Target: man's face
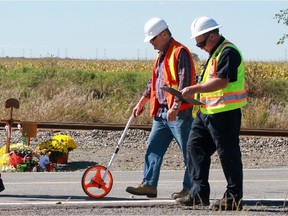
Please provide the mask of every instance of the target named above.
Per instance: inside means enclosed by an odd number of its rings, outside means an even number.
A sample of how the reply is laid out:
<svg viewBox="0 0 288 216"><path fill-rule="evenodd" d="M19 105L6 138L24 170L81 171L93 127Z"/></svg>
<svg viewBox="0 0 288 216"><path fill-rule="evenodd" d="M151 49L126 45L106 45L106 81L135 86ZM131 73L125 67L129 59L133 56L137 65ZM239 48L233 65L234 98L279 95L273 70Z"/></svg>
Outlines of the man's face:
<svg viewBox="0 0 288 216"><path fill-rule="evenodd" d="M210 35L210 33L206 33L208 34L204 34L199 36L195 38L197 48L198 46L199 48L204 50L209 53Z"/></svg>
<svg viewBox="0 0 288 216"><path fill-rule="evenodd" d="M154 48L156 50L163 51L166 45L166 42L163 40L165 35L164 36L165 32L162 32L150 40L150 42Z"/></svg>

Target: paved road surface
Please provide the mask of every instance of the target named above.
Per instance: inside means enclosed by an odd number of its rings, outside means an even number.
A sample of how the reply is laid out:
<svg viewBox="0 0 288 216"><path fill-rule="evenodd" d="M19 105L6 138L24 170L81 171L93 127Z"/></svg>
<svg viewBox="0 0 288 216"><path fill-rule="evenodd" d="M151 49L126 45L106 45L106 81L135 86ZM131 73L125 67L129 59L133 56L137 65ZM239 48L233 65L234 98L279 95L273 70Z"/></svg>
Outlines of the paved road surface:
<svg viewBox="0 0 288 216"><path fill-rule="evenodd" d="M64 204L75 206L79 206L75 209L86 208L92 204L93 208L102 206L145 206L162 206L164 205L175 206L175 201L169 198L172 193L181 189L181 180L184 172L179 171L161 171L160 181L158 188L158 197L153 199L137 196L132 196L125 191L127 186L133 186L139 184L142 176L142 171L111 171L114 181L112 189L103 199L94 199L87 196L83 190L81 184L81 179L84 172L68 172L18 173L1 173L6 189L0 193L0 209L1 207L0 215L7 215L8 211L6 213L3 209L18 206L19 209L29 206L57 206L54 204ZM286 215L288 210L286 201L288 198L288 167L274 169L252 169L244 170L244 206L265 206L275 206L270 212L279 212ZM226 183L223 175L222 170L211 170L210 174L211 192L211 201L222 197ZM172 206L168 208L174 209Z"/></svg>
<svg viewBox="0 0 288 216"><path fill-rule="evenodd" d="M2 177L6 188L7 189L0 193L0 203L15 203L19 202L23 203L32 202L54 202L67 200L80 202L91 201L99 201L104 199L90 199L84 192L81 186L81 179L84 172L43 172L34 173L30 172L22 173L17 172L15 173L2 173ZM244 200L260 200L264 199L275 200L288 200L288 167L275 169L250 169L244 170ZM111 173L113 177L114 181L112 189L109 194L106 195L104 200L135 200L146 198L146 197L135 196L134 198L124 190L128 186L134 186L140 183L142 175L142 171L113 171L112 169ZM158 188L158 198L152 201L164 199L171 202L170 197L173 192L181 189L181 181L183 174L181 171L168 171L162 170ZM211 170L210 174L211 192L211 199L216 199L221 198L225 189L226 183L223 175L222 170Z"/></svg>

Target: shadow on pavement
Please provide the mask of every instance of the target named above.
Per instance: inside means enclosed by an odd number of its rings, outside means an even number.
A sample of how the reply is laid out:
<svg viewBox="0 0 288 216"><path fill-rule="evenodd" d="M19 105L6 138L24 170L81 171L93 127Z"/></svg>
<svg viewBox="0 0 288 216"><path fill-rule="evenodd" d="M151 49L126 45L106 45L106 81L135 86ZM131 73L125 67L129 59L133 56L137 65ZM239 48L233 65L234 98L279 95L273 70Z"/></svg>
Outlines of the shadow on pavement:
<svg viewBox="0 0 288 216"><path fill-rule="evenodd" d="M287 200L243 200L243 207L244 205L249 206L275 206L284 207L288 207L288 203Z"/></svg>
<svg viewBox="0 0 288 216"><path fill-rule="evenodd" d="M147 198L138 198L136 199L132 198L128 198L110 197L106 197L98 199L92 198L84 195L82 196L70 196L64 195L66 196L57 195L59 196L55 195L51 196L52 195L16 195L2 194L4 195L0 195L1 198L14 198L18 200L20 200L22 199L26 201L37 201L41 202L46 201L72 201L70 202L77 201L96 201L94 202L101 201L131 201L135 200L139 201L144 200L150 200Z"/></svg>
<svg viewBox="0 0 288 216"><path fill-rule="evenodd" d="M75 171L84 170L92 166L98 165L98 163L93 161L76 161L74 162L70 162L66 164L58 164L57 166L57 170L60 171Z"/></svg>
<svg viewBox="0 0 288 216"><path fill-rule="evenodd" d="M288 206L286 200L243 200L243 207L244 211L250 212L255 215L260 213L263 212L268 215L272 215L280 213L280 214L285 213L287 214L288 212Z"/></svg>

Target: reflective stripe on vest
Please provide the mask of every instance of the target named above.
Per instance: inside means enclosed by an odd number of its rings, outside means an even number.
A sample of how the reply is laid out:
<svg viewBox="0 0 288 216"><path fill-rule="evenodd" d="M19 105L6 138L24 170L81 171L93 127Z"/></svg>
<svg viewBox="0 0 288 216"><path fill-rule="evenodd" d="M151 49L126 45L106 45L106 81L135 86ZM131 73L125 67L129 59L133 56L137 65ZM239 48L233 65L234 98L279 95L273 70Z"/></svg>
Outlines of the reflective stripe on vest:
<svg viewBox="0 0 288 216"><path fill-rule="evenodd" d="M226 40L216 49L216 50L211 57L208 64L203 77L202 84L216 77L216 73L218 62L223 50L227 47L231 47L237 50L241 57L241 62L238 68L237 77L237 81L233 82L229 82L227 86L223 89L218 90L213 92L205 93L200 93L200 100L205 104L200 106L201 112L205 114L213 114L217 113L231 110L242 107L247 104L247 94L245 88L245 82L244 78L245 72L243 59L240 52L237 47L233 44Z"/></svg>
<svg viewBox="0 0 288 216"><path fill-rule="evenodd" d="M177 78L176 79L175 64L174 57L173 57L175 53L176 46L173 46L170 59L169 60L169 65L171 77L172 81L173 79L172 83L176 82ZM178 89L178 85L177 84L175 85L170 86L175 89Z"/></svg>
<svg viewBox="0 0 288 216"><path fill-rule="evenodd" d="M224 95L220 97L202 97L202 101L205 101L205 105L200 106L202 107L213 106L217 106L217 105L222 103L223 105L224 103L226 104L238 102L240 102L247 99L247 94L245 90L241 91L243 92L230 92L224 93Z"/></svg>

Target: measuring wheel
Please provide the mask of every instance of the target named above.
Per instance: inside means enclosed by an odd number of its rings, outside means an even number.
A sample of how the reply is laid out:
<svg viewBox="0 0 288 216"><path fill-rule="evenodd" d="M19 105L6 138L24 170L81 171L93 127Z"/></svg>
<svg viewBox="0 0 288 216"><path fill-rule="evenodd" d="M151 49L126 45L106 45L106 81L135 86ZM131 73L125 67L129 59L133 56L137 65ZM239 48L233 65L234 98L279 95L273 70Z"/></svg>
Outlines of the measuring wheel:
<svg viewBox="0 0 288 216"><path fill-rule="evenodd" d="M107 167L107 168L103 166L99 165L93 166L87 169L84 173L82 177L82 187L85 193L89 196L93 198L102 198L107 195L110 191L112 187L113 183L113 179L111 174L110 172L110 168L114 159L120 148L124 140L125 135L130 125L135 117L132 114L127 124L125 127L123 132L113 154Z"/></svg>
<svg viewBox="0 0 288 216"><path fill-rule="evenodd" d="M111 174L109 170L108 171L106 167L100 165L96 165L89 168L85 171L82 177L82 187L85 193L89 196L93 198L101 198L107 195L110 191L112 187L113 183L113 179Z"/></svg>

